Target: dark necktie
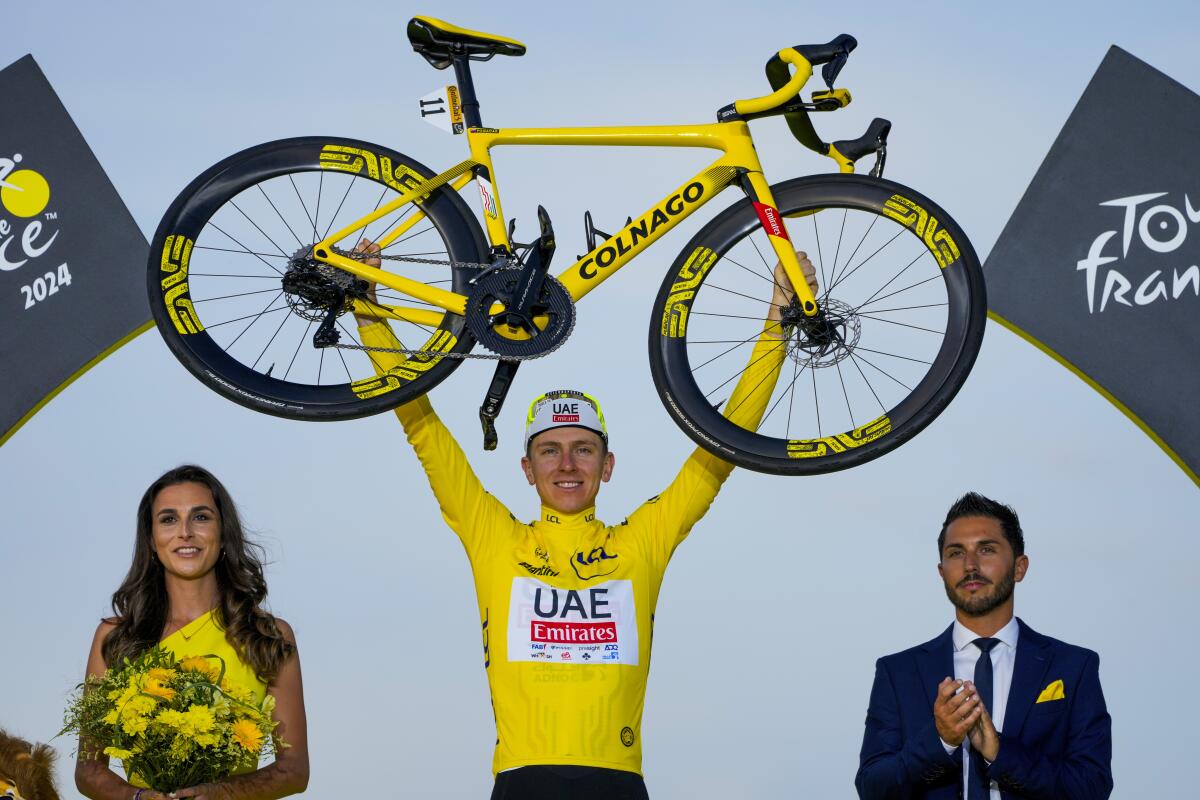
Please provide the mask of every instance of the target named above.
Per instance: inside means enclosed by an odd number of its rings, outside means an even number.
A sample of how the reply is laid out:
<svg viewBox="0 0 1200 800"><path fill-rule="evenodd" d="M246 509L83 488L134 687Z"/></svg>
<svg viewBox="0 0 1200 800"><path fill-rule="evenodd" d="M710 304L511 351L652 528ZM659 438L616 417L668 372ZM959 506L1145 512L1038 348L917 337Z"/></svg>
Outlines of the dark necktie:
<svg viewBox="0 0 1200 800"><path fill-rule="evenodd" d="M975 665L973 680L977 693L991 716L993 706L993 669L990 653L993 647L999 643L999 638L976 638L973 643L980 649L981 653ZM968 800L987 800L990 796L989 782L983 772L984 766L981 755L974 754L970 766L968 778Z"/></svg>

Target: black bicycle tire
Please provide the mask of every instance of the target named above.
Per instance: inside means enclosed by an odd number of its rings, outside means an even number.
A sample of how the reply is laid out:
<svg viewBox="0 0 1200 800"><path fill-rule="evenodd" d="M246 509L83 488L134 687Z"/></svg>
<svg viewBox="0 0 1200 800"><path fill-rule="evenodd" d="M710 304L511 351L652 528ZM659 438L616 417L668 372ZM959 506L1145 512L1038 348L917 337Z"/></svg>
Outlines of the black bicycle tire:
<svg viewBox="0 0 1200 800"><path fill-rule="evenodd" d="M650 364L655 386L670 417L695 443L726 461L760 472L788 475L820 474L854 467L894 450L920 432L944 410L965 382L979 352L986 321L986 293L982 270L970 242L955 221L944 210L923 195L898 183L868 176L832 174L803 177L774 185L771 190L784 217L802 210L843 207L883 215L884 205L897 196L920 208L926 217L913 222L924 227L926 218L936 220L937 229L946 232L958 249L958 258L941 269L947 287L948 319L954 320L953 332L948 328L935 364L948 354L928 387L922 382L907 398L885 434L838 451L827 448L825 455L802 458L788 457L787 440L747 431L728 421L698 387L689 366L685 337L664 335L672 291L691 255L700 247L710 247L719 257L762 225L750 200L742 200L722 212L697 233L679 255L661 285L651 317L649 333ZM935 246L920 236L932 252Z"/></svg>
<svg viewBox="0 0 1200 800"><path fill-rule="evenodd" d="M263 143L232 155L202 173L183 190L164 214L151 245L146 281L154 320L172 354L198 379L219 394L253 410L292 419L322 421L357 418L388 411L423 394L445 379L461 362L462 358L443 358L414 378L372 396L359 396L350 383L322 386L285 381L258 373L227 354L203 330L189 334L179 322L180 314L194 313L194 309L172 305L188 299L188 291L169 295L164 282L174 236L182 236L194 240L216 211L242 191L272 178L322 169L321 151L331 146L373 154L378 165L388 158L393 171L400 164L428 179L436 174L418 161L385 147L344 137L300 137ZM482 262L488 252L481 228L459 195L448 187L436 190L419 204L445 245L450 261ZM475 344L462 316L447 313L437 331L449 331L455 343L446 352L463 355ZM467 276L464 270L452 270L452 290L465 292ZM360 176L382 184L374 170L364 170Z"/></svg>

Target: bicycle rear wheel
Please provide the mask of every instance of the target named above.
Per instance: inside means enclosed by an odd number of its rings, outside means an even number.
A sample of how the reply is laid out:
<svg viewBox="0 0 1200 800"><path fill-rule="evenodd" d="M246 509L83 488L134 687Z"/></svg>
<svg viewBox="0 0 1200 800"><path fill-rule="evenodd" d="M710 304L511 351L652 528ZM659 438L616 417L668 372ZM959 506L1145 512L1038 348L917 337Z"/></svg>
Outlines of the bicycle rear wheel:
<svg viewBox="0 0 1200 800"><path fill-rule="evenodd" d="M375 378L378 355L362 348L349 306L334 303L339 291L362 294L352 275L309 259L313 243L390 202L404 187L434 174L415 160L378 145L342 138L307 137L268 142L229 157L195 179L168 208L151 245L147 279L153 318L173 354L202 382L227 398L258 411L294 419L321 420L354 418L385 411L424 393L448 376L462 360L448 355L466 353L474 343L462 317L379 287L379 302L421 308L431 313L423 322L389 321L400 347L428 353L406 357L406 370L383 382ZM381 268L452 291L464 292L471 270L450 266L450 262L482 262L487 251L481 229L461 198L447 186L354 232L336 245L350 251L361 236L375 241L402 225L420 220L383 250L385 256L403 256L416 261L383 260ZM313 335L335 305L334 327L340 347L314 347Z"/></svg>
<svg viewBox="0 0 1200 800"><path fill-rule="evenodd" d="M679 256L659 290L649 334L651 368L658 391L672 419L698 444L736 465L774 474L814 474L849 468L886 454L917 434L945 408L965 381L980 347L986 319L985 287L977 257L959 226L931 200L895 182L858 175L820 175L785 182L771 188L796 250L806 251L818 271L818 299L836 335L816 338L796 324L779 344L787 352L777 380L751 389L771 393L762 421L752 431L732 423L721 414L762 331L774 287L772 272L777 261L752 205L745 199L723 212L696 235Z"/></svg>

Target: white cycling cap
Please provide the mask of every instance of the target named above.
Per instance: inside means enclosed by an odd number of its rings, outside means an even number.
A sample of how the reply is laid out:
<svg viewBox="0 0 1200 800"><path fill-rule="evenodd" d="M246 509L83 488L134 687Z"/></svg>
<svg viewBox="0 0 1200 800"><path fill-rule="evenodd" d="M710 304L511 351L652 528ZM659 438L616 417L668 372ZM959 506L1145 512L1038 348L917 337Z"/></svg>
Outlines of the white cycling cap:
<svg viewBox="0 0 1200 800"><path fill-rule="evenodd" d="M579 391L562 389L548 392L534 399L530 406L526 421L525 446L526 451L533 438L544 431L562 427L581 427L597 433L607 445L608 437L603 414L597 401L589 395Z"/></svg>

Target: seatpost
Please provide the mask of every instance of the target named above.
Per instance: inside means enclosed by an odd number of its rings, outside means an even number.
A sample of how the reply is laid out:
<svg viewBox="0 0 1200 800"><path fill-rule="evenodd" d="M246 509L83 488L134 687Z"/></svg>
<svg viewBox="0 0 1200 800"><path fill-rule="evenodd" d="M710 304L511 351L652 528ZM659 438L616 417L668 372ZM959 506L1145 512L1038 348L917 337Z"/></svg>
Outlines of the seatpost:
<svg viewBox="0 0 1200 800"><path fill-rule="evenodd" d="M469 66L470 59L465 53L453 55L453 64L460 97L462 111L465 123L468 128L475 128L482 127L480 115L480 107L475 92Z"/></svg>

